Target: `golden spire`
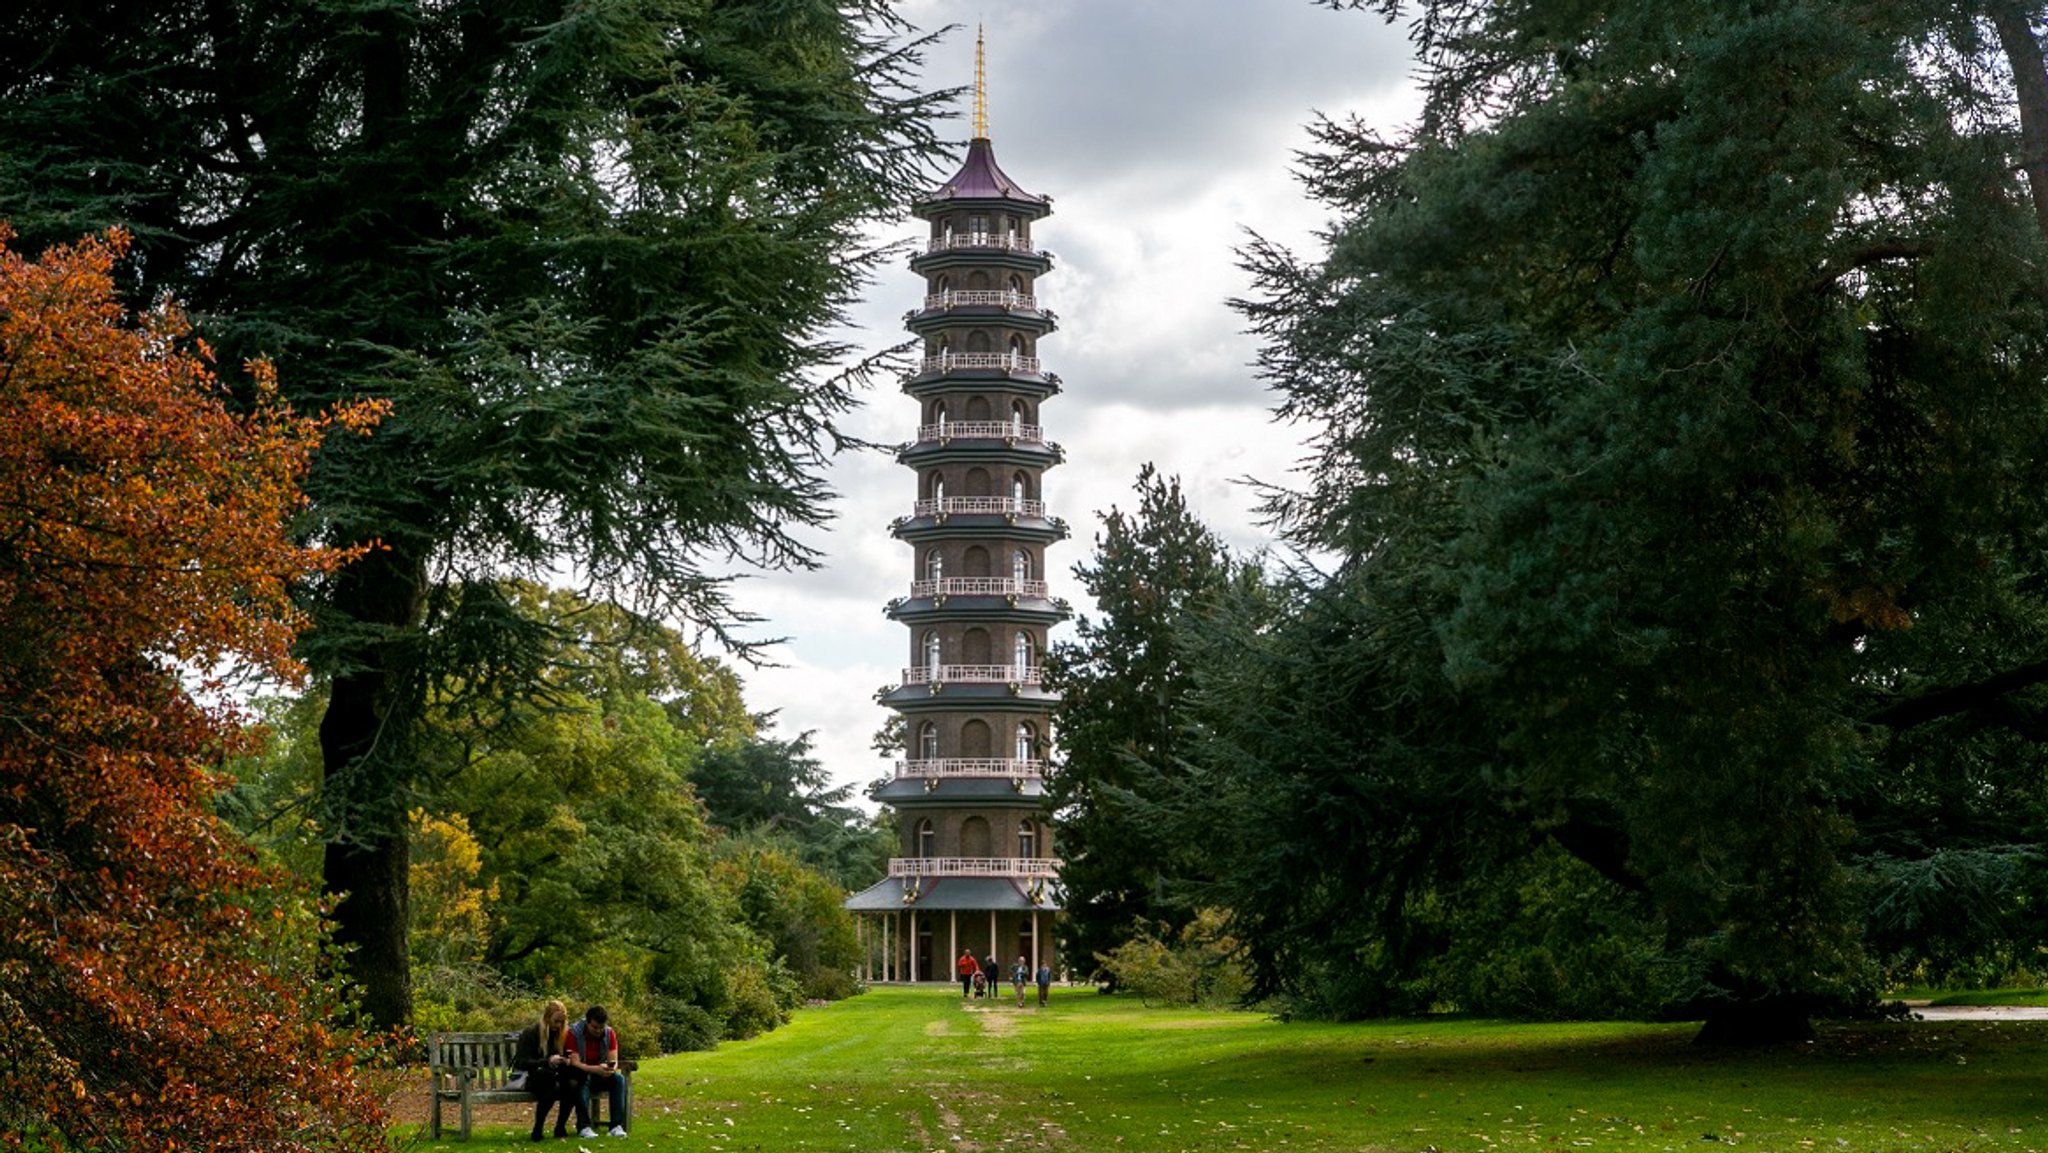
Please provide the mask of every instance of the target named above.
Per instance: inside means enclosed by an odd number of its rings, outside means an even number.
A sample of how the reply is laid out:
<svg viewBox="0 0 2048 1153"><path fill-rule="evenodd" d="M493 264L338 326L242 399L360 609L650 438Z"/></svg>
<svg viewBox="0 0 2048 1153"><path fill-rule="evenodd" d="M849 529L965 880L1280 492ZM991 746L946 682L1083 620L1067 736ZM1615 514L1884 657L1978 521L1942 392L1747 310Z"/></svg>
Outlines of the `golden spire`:
<svg viewBox="0 0 2048 1153"><path fill-rule="evenodd" d="M988 139L985 63L985 47L982 26L977 24L977 35L973 118L973 139Z"/></svg>

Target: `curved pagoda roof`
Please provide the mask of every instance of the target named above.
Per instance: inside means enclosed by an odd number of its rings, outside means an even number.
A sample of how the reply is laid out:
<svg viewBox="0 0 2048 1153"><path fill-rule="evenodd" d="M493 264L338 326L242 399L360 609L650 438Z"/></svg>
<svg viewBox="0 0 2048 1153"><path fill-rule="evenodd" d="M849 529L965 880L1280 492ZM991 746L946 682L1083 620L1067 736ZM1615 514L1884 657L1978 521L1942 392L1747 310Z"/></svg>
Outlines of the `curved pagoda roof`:
<svg viewBox="0 0 2048 1153"><path fill-rule="evenodd" d="M970 141L967 156L956 173L917 203L914 210L921 216L965 203L1001 204L1012 209L1022 209L1035 218L1050 213L1051 198L1030 193L1005 174L996 161L991 141L983 136Z"/></svg>

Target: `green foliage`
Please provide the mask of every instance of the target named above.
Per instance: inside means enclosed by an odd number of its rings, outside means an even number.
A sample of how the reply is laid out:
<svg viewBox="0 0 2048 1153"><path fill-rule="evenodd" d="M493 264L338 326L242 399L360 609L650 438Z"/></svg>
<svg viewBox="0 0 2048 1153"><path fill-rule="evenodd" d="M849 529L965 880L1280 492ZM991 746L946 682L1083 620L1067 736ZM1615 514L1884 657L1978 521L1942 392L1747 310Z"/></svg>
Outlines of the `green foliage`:
<svg viewBox="0 0 2048 1153"><path fill-rule="evenodd" d="M844 890L857 891L882 878L895 839L859 808L845 803L856 786L830 786L828 773L811 754L810 732L785 741L763 735L707 749L692 771L692 784L713 825L735 834L758 834L778 839L791 846L804 863L833 879ZM774 720L771 714L751 718L757 732L764 735Z"/></svg>
<svg viewBox="0 0 2048 1153"><path fill-rule="evenodd" d="M422 1037L437 1031L479 1032L520 1028L538 1016L538 1006L555 993L545 993L508 980L484 964L474 964L419 966L414 969L417 1011L414 1024L415 1035ZM564 996L566 1002L580 999L573 996Z"/></svg>
<svg viewBox="0 0 2048 1153"><path fill-rule="evenodd" d="M261 855L309 885L318 887L322 851L309 814L321 774L317 730L324 699L315 691L292 696L266 696L251 702L251 751L228 759L222 766L223 788L215 799L216 811L239 831Z"/></svg>
<svg viewBox="0 0 2048 1153"><path fill-rule="evenodd" d="M713 1049L725 1035L723 1023L699 1005L681 999L663 997L655 1000L655 1008L659 1041L662 1051L670 1053Z"/></svg>
<svg viewBox="0 0 2048 1153"><path fill-rule="evenodd" d="M735 972L728 988L724 1026L727 1037L743 1040L774 1029L786 1022L800 1000L800 991L791 975L778 963L743 967Z"/></svg>
<svg viewBox="0 0 2048 1153"><path fill-rule="evenodd" d="M842 907L846 889L829 877L807 866L780 841L758 835L750 838L726 838L718 845L714 876L744 922L769 945L779 972L793 981L800 999L837 1000L856 992L853 975L862 959L853 916ZM794 1007L794 1000L781 1007Z"/></svg>
<svg viewBox="0 0 2048 1153"><path fill-rule="evenodd" d="M1262 293L1246 303L1282 413L1317 430L1305 488L1273 494L1269 509L1299 547L1336 555L1336 569L1290 579L1281 620L1256 605L1199 662L1220 729L1195 758L1242 813L1209 812L1261 984L1370 960L1393 988L1427 977L1455 940L1403 922L1485 878L1496 893L1548 842L1639 897L1632 928L1615 922L1620 963L1655 928L1681 1001L1716 1016L1869 1004L1887 966L1960 965L2040 941L2041 751L2044 491L2026 478L2048 445L2048 324L2040 269L2047 250L2021 166L2015 112L2046 131L2048 110L2016 102L2008 77L2040 72L2004 57L2034 35L1997 6L1420 4L1428 109L1413 132L1388 141L1355 124L1321 124L1306 183L1336 215L1327 252L1307 261L1260 242L1245 253ZM1541 966L1504 971L1488 997L1544 987Z"/></svg>
<svg viewBox="0 0 2048 1153"><path fill-rule="evenodd" d="M1464 1012L1496 1018L1607 1020L1650 1017L1688 992L1674 966L1664 962L1662 927L1644 915L1641 901L1552 844L1505 865L1502 876L1480 876L1430 902L1446 945L1425 970L1424 983L1433 1004L1449 1004Z"/></svg>
<svg viewBox="0 0 2048 1153"><path fill-rule="evenodd" d="M1096 958L1117 988L1135 994L1148 1003L1236 1008L1251 987L1239 959L1241 945L1230 933L1226 911L1200 908L1188 922L1177 929L1165 923L1135 923L1122 943Z"/></svg>
<svg viewBox="0 0 2048 1153"><path fill-rule="evenodd" d="M1061 697L1054 719L1060 733L1060 757L1048 776L1048 791L1056 807L1065 909L1062 927L1067 955L1097 956L1115 951L1140 923L1163 922L1169 933L1192 920L1196 912L1180 888L1204 874L1200 842L1175 835L1156 807L1178 779L1193 677L1184 636L1192 620L1208 612L1227 586L1251 571L1231 560L1220 541L1188 510L1177 478L1160 478L1148 463L1137 477L1138 509L1130 515L1112 506L1104 515L1092 562L1074 570L1095 605L1095 615L1080 616L1074 639L1060 642L1047 654L1046 687Z"/></svg>
<svg viewBox="0 0 2048 1153"><path fill-rule="evenodd" d="M323 451L307 481L306 533L320 540L380 542L380 551L309 591L317 625L302 647L331 696L323 725L325 869L372 1017L395 1024L409 1013L403 915L407 811L429 795L428 704L459 692L498 707L530 694L544 677L535 625L496 591L500 576L574 570L604 595L722 630L735 618L715 571L734 555L776 567L813 562L795 532L826 517L823 459L841 440L833 425L875 363L840 372L845 347L829 337L880 253L863 233L922 188L933 143L926 116L946 95L909 93L918 49L885 0L672 0L218 3L201 13L169 0L48 12L23 8L0 15L0 210L31 248L125 222L138 240L129 284L137 299L185 298L226 363L268 353L290 400L316 411L338 398L380 397L393 405L380 434Z"/></svg>
<svg viewBox="0 0 2048 1153"><path fill-rule="evenodd" d="M411 941L418 1028L504 1028L522 1021L545 996L606 1004L627 1043L642 1050L697 1048L775 1027L803 999L845 996L857 960L852 927L836 882L805 864L793 839L769 832L730 837L711 826L690 782L703 756L761 744L731 672L694 652L677 634L627 612L568 593L512 584L492 595L542 625L548 674L543 703L508 701L493 709L460 692L439 699L422 743L445 768L433 780L439 810L416 812L410 883ZM274 725L266 754L240 762L226 808L280 857L303 860L324 837L308 798L318 782L303 753L320 719L313 697L270 705Z"/></svg>

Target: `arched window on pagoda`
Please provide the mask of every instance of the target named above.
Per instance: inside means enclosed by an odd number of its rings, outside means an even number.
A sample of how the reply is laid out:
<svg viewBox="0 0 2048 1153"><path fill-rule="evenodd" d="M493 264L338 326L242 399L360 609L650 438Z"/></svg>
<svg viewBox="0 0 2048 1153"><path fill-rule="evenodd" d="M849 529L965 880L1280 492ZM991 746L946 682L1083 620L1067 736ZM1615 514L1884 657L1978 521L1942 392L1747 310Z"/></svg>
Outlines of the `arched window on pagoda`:
<svg viewBox="0 0 2048 1153"><path fill-rule="evenodd" d="M923 818L918 824L916 830L916 856L927 860L936 856L936 830L931 818Z"/></svg>
<svg viewBox="0 0 2048 1153"><path fill-rule="evenodd" d="M1017 835L1017 857L1024 859L1034 859L1037 855L1037 831L1034 822L1027 818L1019 823Z"/></svg>
<svg viewBox="0 0 2048 1153"><path fill-rule="evenodd" d="M1012 488L1012 495L1017 504L1020 513L1024 503L1029 497L1029 480L1025 473L1019 472L1013 475Z"/></svg>
<svg viewBox="0 0 2048 1153"><path fill-rule="evenodd" d="M1012 579L1018 582L1025 582L1030 580L1032 575L1032 563L1030 554L1027 550L1020 548L1013 551L1012 564Z"/></svg>
<svg viewBox="0 0 2048 1153"><path fill-rule="evenodd" d="M930 499L935 500L942 500L945 495L945 485L943 473L933 472L927 476L927 492Z"/></svg>
<svg viewBox="0 0 2048 1153"><path fill-rule="evenodd" d="M935 762L939 757L939 737L937 727L933 722L925 722L919 729L917 748L918 759Z"/></svg>
<svg viewBox="0 0 2048 1153"><path fill-rule="evenodd" d="M1031 667L1034 662L1035 648L1032 636L1029 632L1020 630L1015 637L1013 645L1013 666L1020 671Z"/></svg>
<svg viewBox="0 0 2048 1153"><path fill-rule="evenodd" d="M939 679L941 648L940 636L937 632L928 630L924 635L922 647L925 667L928 677L935 681Z"/></svg>
<svg viewBox="0 0 2048 1153"><path fill-rule="evenodd" d="M1036 759L1037 745L1037 731L1034 725L1029 722L1023 722L1017 728L1013 755L1016 760L1029 761Z"/></svg>
<svg viewBox="0 0 2048 1153"><path fill-rule="evenodd" d="M1025 404L1021 401L1014 401L1011 406L1010 436L1022 439L1025 422Z"/></svg>
<svg viewBox="0 0 2048 1153"><path fill-rule="evenodd" d="M935 547L926 554L925 573L926 579L935 582L941 580L943 576L943 556L941 550Z"/></svg>

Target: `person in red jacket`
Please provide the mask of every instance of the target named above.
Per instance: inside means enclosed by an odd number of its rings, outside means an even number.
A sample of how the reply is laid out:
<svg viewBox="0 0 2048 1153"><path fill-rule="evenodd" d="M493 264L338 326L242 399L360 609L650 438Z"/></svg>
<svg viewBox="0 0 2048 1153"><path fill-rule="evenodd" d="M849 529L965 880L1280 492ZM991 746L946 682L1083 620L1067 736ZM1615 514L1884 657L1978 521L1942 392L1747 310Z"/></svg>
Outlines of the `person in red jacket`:
<svg viewBox="0 0 2048 1153"><path fill-rule="evenodd" d="M624 1111L625 1080L619 1072L617 1034L608 1024L608 1013L602 1006L592 1005L582 1020L571 1025L567 1042L570 1065L585 1074L578 1107L579 1137L588 1138L597 1136L591 1125L590 1095L593 1089L607 1090L609 1094L610 1116L614 1123L608 1135L622 1138L628 1133L619 1123Z"/></svg>
<svg viewBox="0 0 2048 1153"><path fill-rule="evenodd" d="M956 973L961 984L963 1000L970 995L975 974L979 971L979 966L971 951L964 949L956 964Z"/></svg>

